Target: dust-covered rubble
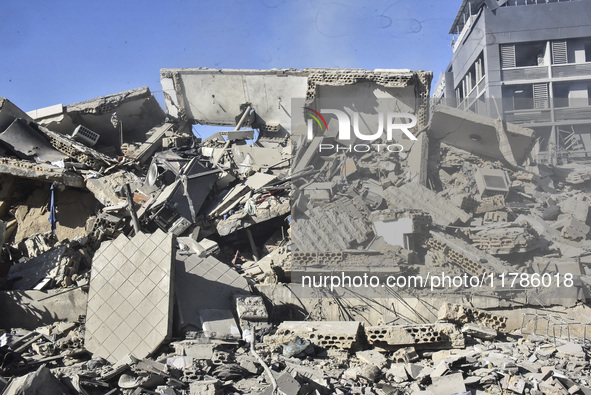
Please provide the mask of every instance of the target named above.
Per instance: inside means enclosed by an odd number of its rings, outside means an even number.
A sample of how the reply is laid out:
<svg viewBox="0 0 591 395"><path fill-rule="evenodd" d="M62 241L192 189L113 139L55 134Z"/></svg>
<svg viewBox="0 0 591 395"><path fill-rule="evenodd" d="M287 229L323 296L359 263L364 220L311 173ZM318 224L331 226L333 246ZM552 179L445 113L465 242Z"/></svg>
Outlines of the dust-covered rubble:
<svg viewBox="0 0 591 395"><path fill-rule="evenodd" d="M555 167L536 161L534 131L440 106L429 109L430 72L403 70L344 70L338 69L260 70L162 69L165 111L146 87L63 106L54 106L25 113L7 99L0 98L0 305L4 316L0 331L0 390L4 394L261 394L591 394L588 333L591 274L591 163L583 158L568 158ZM370 144L362 144L352 107L371 123L381 116L374 91L409 124L386 121L399 127L396 145L383 135ZM337 114L352 116L355 137L349 142L335 129ZM198 134L206 124L227 127L203 139ZM232 88L237 78L251 93L247 98Z"/></svg>

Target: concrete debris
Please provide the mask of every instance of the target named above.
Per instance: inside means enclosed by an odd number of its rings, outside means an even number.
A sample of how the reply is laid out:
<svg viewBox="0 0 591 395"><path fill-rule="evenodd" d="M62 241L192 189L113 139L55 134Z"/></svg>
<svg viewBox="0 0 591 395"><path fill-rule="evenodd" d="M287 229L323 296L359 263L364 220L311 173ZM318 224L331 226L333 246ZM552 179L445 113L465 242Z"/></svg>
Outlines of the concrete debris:
<svg viewBox="0 0 591 395"><path fill-rule="evenodd" d="M398 188L390 187L385 190L387 198L401 208L414 209L420 209L428 213L432 216L435 223L442 226L454 225L464 223L470 220L470 215L438 195L434 191L415 183L408 183Z"/></svg>
<svg viewBox="0 0 591 395"><path fill-rule="evenodd" d="M202 326L203 333L205 337L219 339L223 340L238 339L240 338L240 331L233 314L231 310L213 309L203 309L199 311L199 316Z"/></svg>
<svg viewBox="0 0 591 395"><path fill-rule="evenodd" d="M528 252L539 247L539 237L527 226L523 227L513 223L505 223L497 225L493 225L489 227L475 227L468 230L468 236L471 240L474 246L493 255L503 255ZM496 223L499 218L494 219ZM485 214L493 214L489 212Z"/></svg>
<svg viewBox="0 0 591 395"><path fill-rule="evenodd" d="M376 347L387 349L398 348L412 345L416 348L428 348L432 349L453 347L454 348L463 348L465 345L463 336L454 325L446 324L440 324L410 325L395 325L367 327L366 331L368 342Z"/></svg>
<svg viewBox="0 0 591 395"><path fill-rule="evenodd" d="M492 314L481 310L470 308L464 306L445 303L440 307L438 314L438 320L454 322L459 324L470 323L479 325L501 331L505 330L506 328L507 317Z"/></svg>
<svg viewBox="0 0 591 395"><path fill-rule="evenodd" d="M339 348L348 350L353 349L359 344L360 340L361 326L361 322L332 322L328 321L320 322L305 321L301 322L293 321L285 321L279 325L271 341L277 343L285 343L297 336L301 338L310 340L315 346L326 348Z"/></svg>
<svg viewBox="0 0 591 395"><path fill-rule="evenodd" d="M69 105L37 110L29 113L39 124L57 132L67 135L73 135L78 126L82 126L99 135L99 143L116 147L125 142L142 141L147 131L165 120L165 115L158 103L147 87L142 87Z"/></svg>
<svg viewBox="0 0 591 395"><path fill-rule="evenodd" d="M495 329L489 328L475 324L469 323L464 325L463 324L461 331L463 333L473 337L482 339L487 340L491 340L497 337L498 333Z"/></svg>
<svg viewBox="0 0 591 395"><path fill-rule="evenodd" d="M466 272L476 276L486 275L486 273L502 273L510 271L510 265L499 259L487 254L480 250L474 244L469 244L459 238L452 237L444 233L436 232L431 231L431 237L426 242L426 246L431 250L440 252L444 255L446 259L462 268Z"/></svg>
<svg viewBox="0 0 591 395"><path fill-rule="evenodd" d="M430 71L341 69L265 70L162 69L161 74L165 111L146 87L68 105L60 104L26 113L6 99L0 98L0 307L4 315L0 327L0 389L6 393L155 394L344 394L591 393L587 301L591 291L591 169L583 157L550 168L534 161L537 140L529 129L440 105L429 111ZM194 124L228 127L204 139L193 133ZM385 124L386 134L365 145L376 134L366 125Z"/></svg>
<svg viewBox="0 0 591 395"><path fill-rule="evenodd" d="M68 387L52 374L51 370L45 366L41 366L36 371L11 381L4 390L3 394L10 395L17 395L49 393L57 395L66 395L71 393Z"/></svg>
<svg viewBox="0 0 591 395"><path fill-rule="evenodd" d="M500 160L514 166L521 165L530 156L535 144L534 131L517 125L504 123L499 126L499 121L480 115L454 108L438 105L433 110L429 130L434 138L452 146L489 158ZM499 133L506 135L505 139L498 138ZM499 144L506 140L506 145Z"/></svg>
<svg viewBox="0 0 591 395"><path fill-rule="evenodd" d="M432 378L433 385L429 387L438 393L445 394L461 394L466 392L466 389L462 373L456 373Z"/></svg>

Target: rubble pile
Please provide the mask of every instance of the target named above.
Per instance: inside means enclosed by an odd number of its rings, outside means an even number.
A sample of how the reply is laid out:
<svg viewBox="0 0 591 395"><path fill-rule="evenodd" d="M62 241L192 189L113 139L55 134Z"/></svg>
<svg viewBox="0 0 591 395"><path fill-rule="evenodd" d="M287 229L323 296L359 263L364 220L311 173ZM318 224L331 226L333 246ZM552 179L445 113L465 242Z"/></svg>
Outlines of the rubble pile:
<svg viewBox="0 0 591 395"><path fill-rule="evenodd" d="M284 70L262 71L192 69L161 71L166 112L146 87L64 106L58 105L25 113L7 99L0 99L0 304L3 314L0 336L0 389L2 393L163 394L281 393L286 394L507 394L591 394L588 330L591 314L587 304L591 283L591 165L582 159L556 168L535 163L535 137L531 130L439 106L429 110L430 72L403 70ZM306 124L299 108L332 108L335 114L358 109L363 116L378 110L366 104L379 97L414 119L412 140L399 133L396 151L355 152L333 129L336 120ZM192 130L195 123L228 127L202 139ZM345 287L346 279L369 278L377 285ZM479 280L456 284L451 278ZM375 145L389 144L383 137Z"/></svg>

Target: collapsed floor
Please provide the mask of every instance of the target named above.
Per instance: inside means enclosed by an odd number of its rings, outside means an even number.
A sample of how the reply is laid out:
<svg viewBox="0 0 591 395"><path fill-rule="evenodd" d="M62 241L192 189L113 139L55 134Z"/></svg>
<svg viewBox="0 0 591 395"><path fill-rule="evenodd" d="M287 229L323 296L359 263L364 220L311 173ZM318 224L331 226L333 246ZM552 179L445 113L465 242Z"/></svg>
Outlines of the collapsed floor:
<svg viewBox="0 0 591 395"><path fill-rule="evenodd" d="M192 393L385 393L591 393L588 328L591 321L587 300L591 283L590 201L591 165L580 161L553 168L534 163L535 137L530 130L437 107L427 123L429 73L404 71L315 70L306 71L238 72L167 70L161 72L167 107L166 115L146 87L84 102L25 113L5 99L0 99L0 218L3 330L1 340L3 394L29 393L41 388L50 393ZM306 105L319 108L322 97L357 91L386 94L417 117L416 141L402 141L402 152L318 152L318 146L344 144L329 134L306 142L283 118L295 108L288 97L307 97ZM502 287L403 286L358 290L302 286L302 277L338 271L357 276L368 272L382 279L390 275L426 277L432 273L479 276L513 273L572 279L570 286L506 285ZM224 79L240 77L244 86L263 83L268 90L281 89L278 106L267 104L267 94L245 99L224 91ZM232 125L231 129L200 140L191 131L193 122ZM220 85L190 96L188 81L212 79ZM366 101L365 93L354 100Z"/></svg>

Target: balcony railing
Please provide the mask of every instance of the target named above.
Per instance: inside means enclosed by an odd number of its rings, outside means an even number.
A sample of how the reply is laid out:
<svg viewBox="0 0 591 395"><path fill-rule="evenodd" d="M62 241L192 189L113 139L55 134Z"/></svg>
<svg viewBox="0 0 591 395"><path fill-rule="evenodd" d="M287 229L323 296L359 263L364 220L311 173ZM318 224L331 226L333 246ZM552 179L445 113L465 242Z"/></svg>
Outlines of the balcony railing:
<svg viewBox="0 0 591 395"><path fill-rule="evenodd" d="M587 106L585 107L573 107L557 108L554 113L556 121L564 121L587 120L591 120L591 107Z"/></svg>
<svg viewBox="0 0 591 395"><path fill-rule="evenodd" d="M552 75L554 78L573 77L587 76L591 76L591 63L580 63L576 64L572 64L556 65L552 66Z"/></svg>
<svg viewBox="0 0 591 395"><path fill-rule="evenodd" d="M528 109L526 110L505 111L505 119L507 122L520 123L530 123L551 122L551 111L548 109Z"/></svg>
<svg viewBox="0 0 591 395"><path fill-rule="evenodd" d="M549 70L547 66L534 66L532 67L525 67L507 68L502 70L502 77L504 81L531 80L549 78Z"/></svg>
<svg viewBox="0 0 591 395"><path fill-rule="evenodd" d="M483 77L478 84L478 92L480 93L484 91L485 87L485 78Z"/></svg>

